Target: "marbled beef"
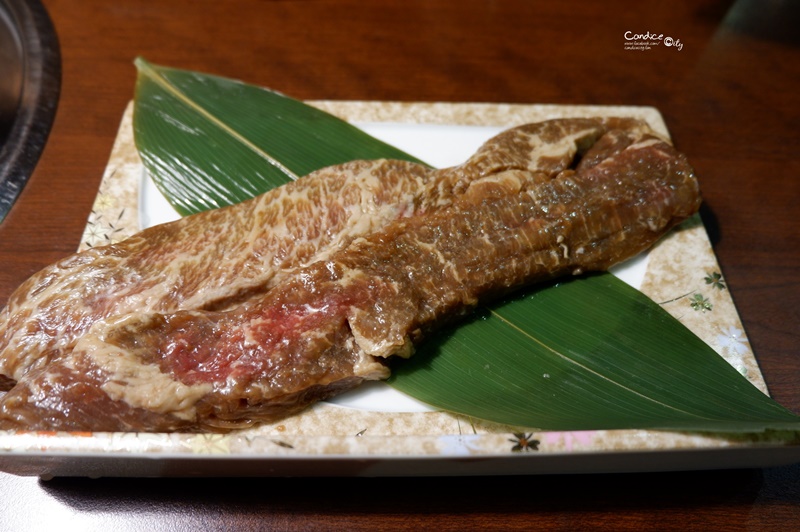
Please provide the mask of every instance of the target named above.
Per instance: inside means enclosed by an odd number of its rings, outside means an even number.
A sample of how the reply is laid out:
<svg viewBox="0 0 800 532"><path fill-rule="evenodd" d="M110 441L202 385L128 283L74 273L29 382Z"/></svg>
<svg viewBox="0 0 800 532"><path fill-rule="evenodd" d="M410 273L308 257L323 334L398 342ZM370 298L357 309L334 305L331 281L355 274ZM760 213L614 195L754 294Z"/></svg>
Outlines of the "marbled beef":
<svg viewBox="0 0 800 532"><path fill-rule="evenodd" d="M323 258L289 273L267 292L227 311L136 312L102 321L81 337L71 352L23 377L0 403L0 428L107 431L180 431L227 430L292 414L310 403L351 388L368 379L388 377L387 357L412 355L415 345L444 324L456 320L479 304L540 280L607 268L646 249L676 224L697 212L700 202L698 183L686 159L665 142L649 135L612 131L598 139L572 168L549 174L509 165L468 185L449 205L399 219L354 239Z"/></svg>

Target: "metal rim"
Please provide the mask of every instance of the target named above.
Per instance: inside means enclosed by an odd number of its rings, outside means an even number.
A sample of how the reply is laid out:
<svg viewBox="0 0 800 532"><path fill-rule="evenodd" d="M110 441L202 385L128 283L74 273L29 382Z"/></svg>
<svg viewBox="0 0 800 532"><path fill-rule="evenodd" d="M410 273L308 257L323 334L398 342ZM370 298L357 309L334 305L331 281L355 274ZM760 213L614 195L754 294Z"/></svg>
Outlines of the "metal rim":
<svg viewBox="0 0 800 532"><path fill-rule="evenodd" d="M60 92L61 78L61 60L59 43L53 24L43 5L37 0L0 0L0 10L6 21L10 21L20 56L19 64L21 69L18 103L4 142L0 146L0 223L3 220L32 173L40 157L54 121Z"/></svg>

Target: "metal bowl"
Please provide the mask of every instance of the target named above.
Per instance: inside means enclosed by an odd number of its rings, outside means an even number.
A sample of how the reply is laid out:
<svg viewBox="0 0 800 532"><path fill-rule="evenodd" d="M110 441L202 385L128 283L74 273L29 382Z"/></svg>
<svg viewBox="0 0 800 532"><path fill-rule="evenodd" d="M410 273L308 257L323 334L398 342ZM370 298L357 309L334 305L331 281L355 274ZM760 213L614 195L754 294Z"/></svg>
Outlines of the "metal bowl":
<svg viewBox="0 0 800 532"><path fill-rule="evenodd" d="M32 173L44 147L54 119L60 91L61 75L61 61L59 44L53 25L43 5L37 0L0 0L0 223L2 221Z"/></svg>

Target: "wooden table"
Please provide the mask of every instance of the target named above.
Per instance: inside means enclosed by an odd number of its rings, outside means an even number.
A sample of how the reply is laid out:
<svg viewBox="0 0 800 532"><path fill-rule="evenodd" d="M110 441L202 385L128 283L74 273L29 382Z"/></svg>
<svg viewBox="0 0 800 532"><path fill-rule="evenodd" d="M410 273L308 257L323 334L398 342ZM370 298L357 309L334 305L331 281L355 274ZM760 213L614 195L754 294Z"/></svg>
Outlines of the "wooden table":
<svg viewBox="0 0 800 532"><path fill-rule="evenodd" d="M0 306L26 277L77 247L126 104L132 98L136 72L131 61L139 54L157 63L242 79L306 99L650 105L661 110L677 146L688 155L700 175L705 201L702 216L772 395L787 408L800 413L800 280L800 227L795 218L800 198L797 124L800 119L800 4L791 0L554 2L521 0L263 1L44 0L61 40L63 83L57 117L45 151L27 187L0 228ZM409 479L207 479L57 479L49 481L0 474L0 530L43 529L74 522L84 529L142 530L253 529L305 530L318 529L641 529L645 528L786 530L800 523L800 465L758 470L561 476ZM674 37L676 46L659 45L646 50L628 49L626 35L649 33Z"/></svg>

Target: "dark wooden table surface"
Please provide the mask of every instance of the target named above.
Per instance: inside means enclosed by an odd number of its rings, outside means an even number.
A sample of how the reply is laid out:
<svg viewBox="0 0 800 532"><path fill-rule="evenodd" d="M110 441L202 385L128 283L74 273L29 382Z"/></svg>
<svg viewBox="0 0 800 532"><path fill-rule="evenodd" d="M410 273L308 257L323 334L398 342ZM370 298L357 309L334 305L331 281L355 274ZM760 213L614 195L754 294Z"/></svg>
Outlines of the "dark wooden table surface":
<svg viewBox="0 0 800 532"><path fill-rule="evenodd" d="M134 56L143 55L152 62L218 74L274 88L301 99L315 99L649 105L661 110L677 146L689 156L701 179L705 202L702 215L772 396L783 405L800 414L800 275L800 225L796 222L800 193L800 133L800 3L792 0L554 2L523 0L396 0L392 1L140 0L44 0L60 39L63 67L61 99L52 133L30 182L0 228L0 306L19 283L40 268L76 249L109 155L122 112L134 93ZM800 525L800 465L775 468L692 472L522 477L398 479L57 479L48 481L0 474L0 530L49 529L75 523L84 530L317 529L576 529L787 530ZM663 34L680 40L681 46L626 49L625 32Z"/></svg>

